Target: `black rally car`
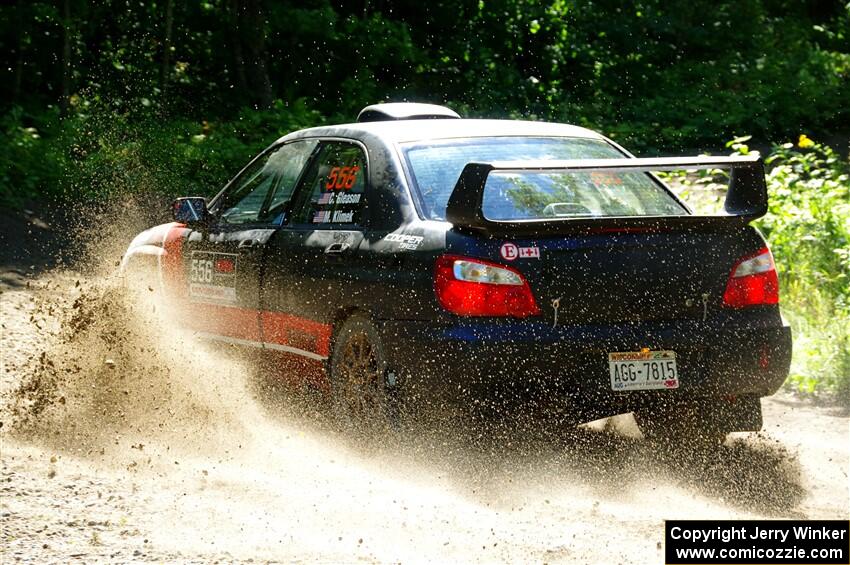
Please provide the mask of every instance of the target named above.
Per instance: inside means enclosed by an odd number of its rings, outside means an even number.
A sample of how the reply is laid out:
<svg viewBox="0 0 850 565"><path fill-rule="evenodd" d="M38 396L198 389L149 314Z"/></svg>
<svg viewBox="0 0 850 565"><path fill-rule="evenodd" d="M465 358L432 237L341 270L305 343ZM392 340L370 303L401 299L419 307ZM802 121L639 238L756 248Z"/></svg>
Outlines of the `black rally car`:
<svg viewBox="0 0 850 565"><path fill-rule="evenodd" d="M791 334L780 315L776 269L765 241L749 222L767 213L767 199L762 162L753 158L714 157L637 159L603 135L575 126L521 121L461 119L446 107L418 104L380 104L363 109L357 123L307 129L284 136L255 158L211 200L184 197L173 204L174 222L145 231L133 240L122 262L126 274L153 267L164 292L182 307L181 321L207 338L298 358L320 370L317 384L351 414L369 417L440 399L464 404L509 399L519 408L559 411L581 421L632 410L645 431L667 435L687 419L690 431L758 430L761 426L760 397L774 393L790 371ZM652 172L666 169L728 169L730 184L723 216L696 216Z"/></svg>

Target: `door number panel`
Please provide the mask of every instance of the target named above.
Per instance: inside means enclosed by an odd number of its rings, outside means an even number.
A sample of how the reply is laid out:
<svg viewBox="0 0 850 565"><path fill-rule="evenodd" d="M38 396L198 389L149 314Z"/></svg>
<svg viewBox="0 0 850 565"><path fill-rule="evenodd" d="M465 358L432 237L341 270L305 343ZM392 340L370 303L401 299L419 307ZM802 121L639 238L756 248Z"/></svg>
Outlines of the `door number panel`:
<svg viewBox="0 0 850 565"><path fill-rule="evenodd" d="M233 305L237 304L236 277L238 273L238 255L229 253L193 251L189 263L189 294L193 302L203 302L217 304Z"/></svg>

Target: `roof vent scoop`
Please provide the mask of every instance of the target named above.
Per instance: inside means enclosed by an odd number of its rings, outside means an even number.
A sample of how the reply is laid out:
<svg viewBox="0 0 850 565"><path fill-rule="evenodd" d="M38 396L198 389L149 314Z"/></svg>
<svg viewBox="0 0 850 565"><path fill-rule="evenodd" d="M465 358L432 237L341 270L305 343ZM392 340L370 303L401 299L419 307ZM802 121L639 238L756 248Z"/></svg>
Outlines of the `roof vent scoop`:
<svg viewBox="0 0 850 565"><path fill-rule="evenodd" d="M367 106L358 114L357 123L368 122L404 120L439 119L459 119L460 115L448 108L438 105L419 103L386 103Z"/></svg>

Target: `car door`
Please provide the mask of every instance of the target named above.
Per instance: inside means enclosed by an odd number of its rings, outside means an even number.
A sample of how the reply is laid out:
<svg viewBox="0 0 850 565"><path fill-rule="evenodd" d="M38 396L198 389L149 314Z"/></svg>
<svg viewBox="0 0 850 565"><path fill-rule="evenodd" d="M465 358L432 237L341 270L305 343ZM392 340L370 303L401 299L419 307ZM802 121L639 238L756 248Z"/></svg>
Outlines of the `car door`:
<svg viewBox="0 0 850 565"><path fill-rule="evenodd" d="M364 239L363 222L366 203L367 165L366 153L362 146L352 141L328 140L322 142L313 160L306 169L294 200L291 217L286 227L273 235L269 242L266 268L264 272L262 302L262 330L266 347L296 354L309 359L322 360L329 356L333 320L336 311L355 301L359 286L355 271L361 244Z"/></svg>
<svg viewBox="0 0 850 565"><path fill-rule="evenodd" d="M210 208L212 219L207 227L193 231L187 239L184 257L190 313L187 319L189 326L212 337L240 344L259 346L261 342L259 312L260 278L266 243L284 222L297 181L317 142L306 140L273 147L262 153L245 168L212 203Z"/></svg>

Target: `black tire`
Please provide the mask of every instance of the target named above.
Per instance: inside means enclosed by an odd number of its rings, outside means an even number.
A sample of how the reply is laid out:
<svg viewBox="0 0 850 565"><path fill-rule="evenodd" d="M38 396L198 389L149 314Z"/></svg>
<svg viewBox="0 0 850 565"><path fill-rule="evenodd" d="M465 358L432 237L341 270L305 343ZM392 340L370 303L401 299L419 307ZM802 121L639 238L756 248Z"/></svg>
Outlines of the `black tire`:
<svg viewBox="0 0 850 565"><path fill-rule="evenodd" d="M345 320L336 333L329 368L331 388L331 401L334 418L351 430L372 432L387 428L394 422L393 396L386 386L387 363L382 343L379 334L367 316L357 313Z"/></svg>

